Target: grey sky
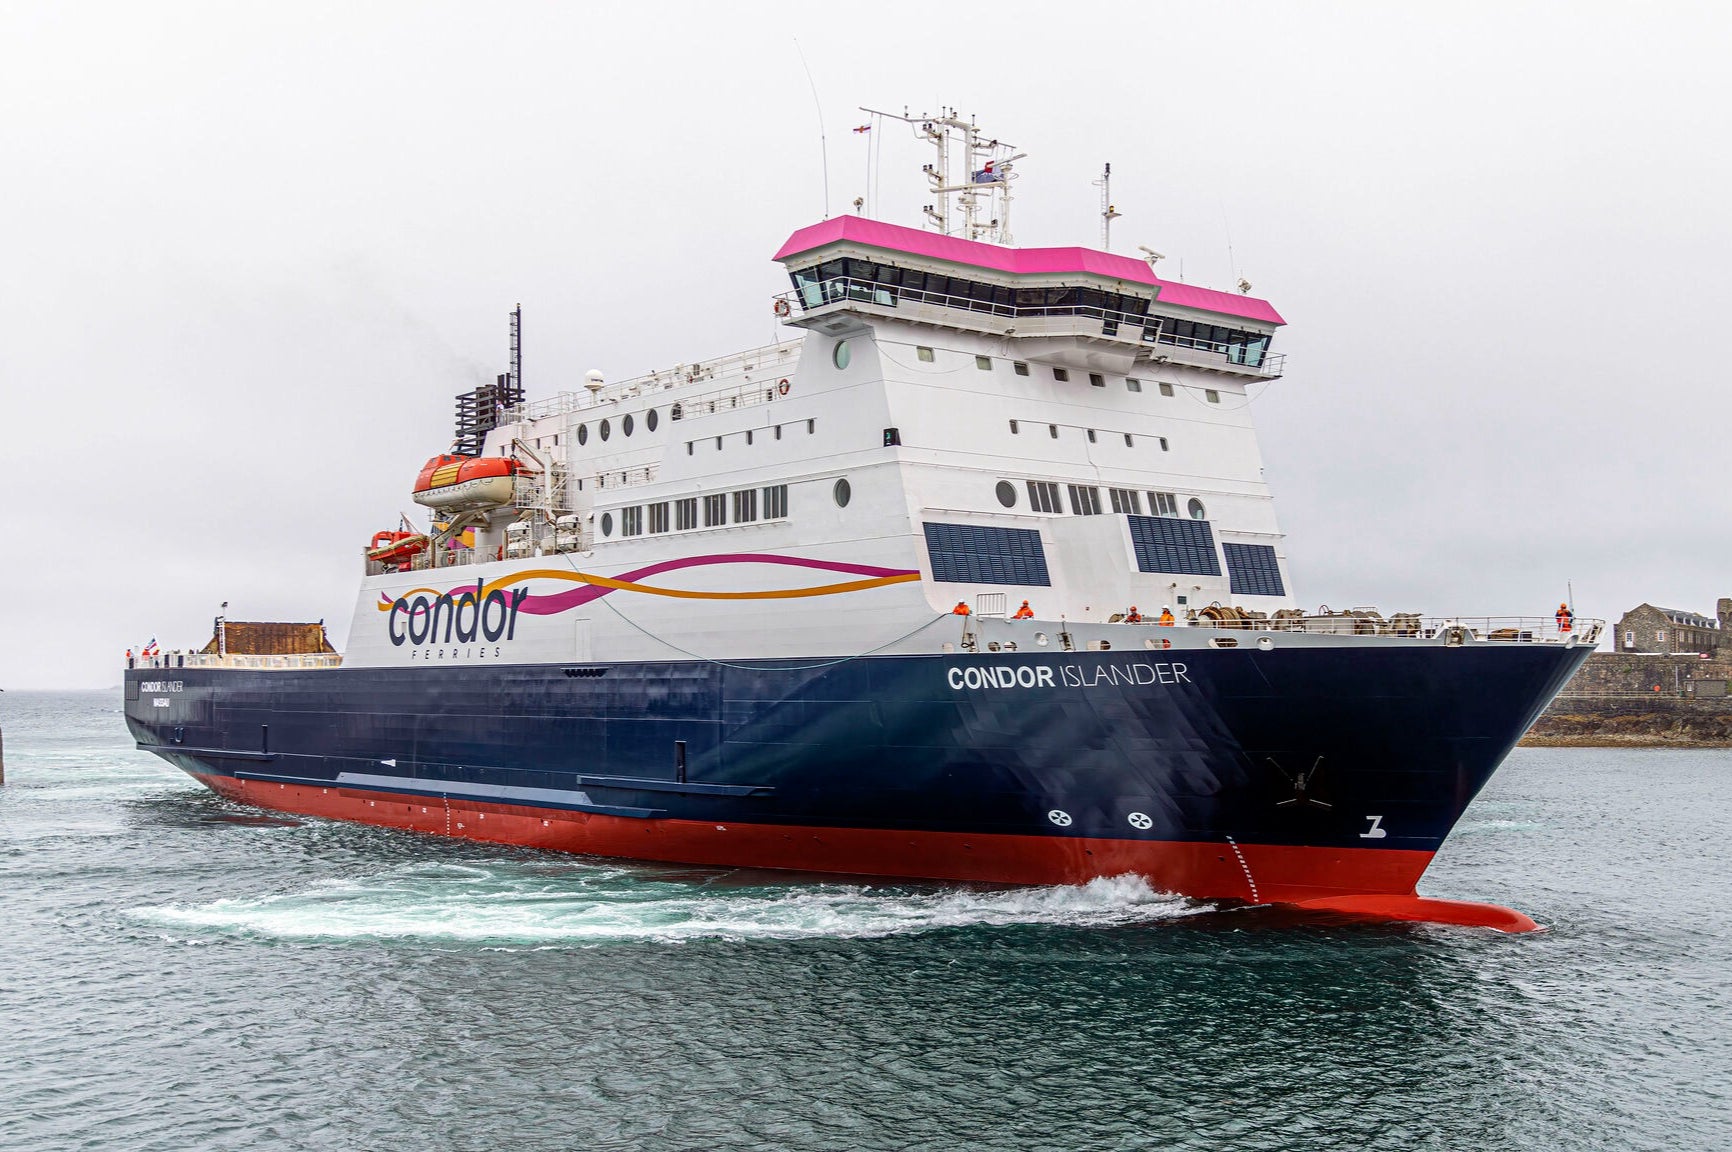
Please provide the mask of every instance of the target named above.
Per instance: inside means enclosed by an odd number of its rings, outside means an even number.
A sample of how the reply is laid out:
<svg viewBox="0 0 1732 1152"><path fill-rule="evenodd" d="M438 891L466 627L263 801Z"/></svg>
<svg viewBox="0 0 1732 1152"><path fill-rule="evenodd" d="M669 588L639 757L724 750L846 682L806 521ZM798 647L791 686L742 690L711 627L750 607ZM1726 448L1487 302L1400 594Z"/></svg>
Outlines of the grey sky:
<svg viewBox="0 0 1732 1152"><path fill-rule="evenodd" d="M793 39L812 63L828 131L833 214L865 190L858 106L956 105L1029 152L1016 192L1019 244L1096 243L1098 166L1113 162L1117 251L1147 244L1170 255L1162 273L1221 288L1243 274L1285 314L1289 374L1254 400L1299 600L1442 613L1548 613L1572 578L1582 612L1613 617L1641 600L1708 611L1732 586L1723 447L1732 415L1719 336L1730 307L1731 15L1710 5L785 5L741 15L733 6L0 4L0 454L14 489L0 593L0 688L113 685L129 643L201 644L221 600L236 618L325 618L343 640L367 536L393 524L421 461L449 443L451 395L504 368L506 312L523 302L531 393L574 387L592 365L618 378L775 339L768 296L786 285L768 258L788 233L823 216L816 114ZM883 217L916 225L920 156L903 137L884 139Z"/></svg>

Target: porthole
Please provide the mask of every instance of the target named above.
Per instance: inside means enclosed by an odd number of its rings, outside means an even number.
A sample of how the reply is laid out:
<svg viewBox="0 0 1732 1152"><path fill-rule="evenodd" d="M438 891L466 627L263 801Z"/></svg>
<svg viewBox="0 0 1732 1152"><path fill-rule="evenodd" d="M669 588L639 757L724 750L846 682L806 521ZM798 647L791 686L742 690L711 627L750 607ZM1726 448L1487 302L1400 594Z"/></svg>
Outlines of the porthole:
<svg viewBox="0 0 1732 1152"><path fill-rule="evenodd" d="M631 414L627 414L622 419L622 435L629 437L634 429L634 419Z"/></svg>
<svg viewBox="0 0 1732 1152"><path fill-rule="evenodd" d="M1017 496L1016 488L1010 481L1000 480L996 486L996 495L1000 504L1007 508L1015 507Z"/></svg>
<svg viewBox="0 0 1732 1152"><path fill-rule="evenodd" d="M604 512L601 517L600 521L601 531L603 536L611 536L613 528L613 518L611 512Z"/></svg>
<svg viewBox="0 0 1732 1152"><path fill-rule="evenodd" d="M580 424L577 428L576 435L579 445L587 444L588 434L587 424Z"/></svg>
<svg viewBox="0 0 1732 1152"><path fill-rule="evenodd" d="M845 370L849 365L851 358L851 350L848 340L839 340L834 347L832 357L834 366L839 370Z"/></svg>
<svg viewBox="0 0 1732 1152"><path fill-rule="evenodd" d="M652 408L648 410L645 416L645 422L647 430L654 432L658 425L658 415L656 410Z"/></svg>
<svg viewBox="0 0 1732 1152"><path fill-rule="evenodd" d="M606 441L610 435L610 421L604 418L598 425L598 433L601 440Z"/></svg>
<svg viewBox="0 0 1732 1152"><path fill-rule="evenodd" d="M846 507L851 499L851 486L847 478L838 478L833 487L833 497L838 507Z"/></svg>
<svg viewBox="0 0 1732 1152"><path fill-rule="evenodd" d="M1206 510L1204 504L1198 499L1193 497L1188 501L1187 508L1190 517L1195 520L1202 520L1206 518Z"/></svg>

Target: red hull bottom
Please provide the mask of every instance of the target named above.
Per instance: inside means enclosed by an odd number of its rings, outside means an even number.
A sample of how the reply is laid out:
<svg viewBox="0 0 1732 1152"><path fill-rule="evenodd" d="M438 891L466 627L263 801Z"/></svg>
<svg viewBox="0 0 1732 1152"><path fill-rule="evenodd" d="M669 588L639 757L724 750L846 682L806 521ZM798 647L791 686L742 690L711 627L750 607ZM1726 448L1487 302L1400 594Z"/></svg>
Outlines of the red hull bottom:
<svg viewBox="0 0 1732 1152"><path fill-rule="evenodd" d="M224 798L273 810L540 849L634 860L869 876L1036 885L1081 884L1100 877L1137 873L1158 890L1201 899L1288 904L1311 910L1382 919L1451 923L1523 932L1537 926L1522 914L1498 906L1418 897L1414 888L1434 854L1424 851L954 833L641 819L504 804L198 775L199 781Z"/></svg>

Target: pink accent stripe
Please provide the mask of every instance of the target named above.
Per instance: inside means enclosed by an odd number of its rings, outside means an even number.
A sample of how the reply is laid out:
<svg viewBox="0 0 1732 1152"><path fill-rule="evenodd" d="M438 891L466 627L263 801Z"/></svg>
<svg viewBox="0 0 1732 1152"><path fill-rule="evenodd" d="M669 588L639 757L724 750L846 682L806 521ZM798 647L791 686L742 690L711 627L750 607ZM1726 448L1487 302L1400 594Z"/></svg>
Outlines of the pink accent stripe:
<svg viewBox="0 0 1732 1152"><path fill-rule="evenodd" d="M840 216L796 231L773 257L780 262L827 245L845 242L1020 275L1089 274L1156 287L1158 302L1281 325L1286 322L1266 300L1164 280L1156 277L1145 261L1080 247L1013 249L852 216Z"/></svg>
<svg viewBox="0 0 1732 1152"><path fill-rule="evenodd" d="M661 562L610 577L623 582L637 582L646 577L684 568L734 563L757 563L809 568L880 578L907 575L914 570L895 569L847 562L819 560L774 554L742 553L686 557ZM576 606L591 602L616 590L612 588L592 585L547 595L532 595L524 599L520 611L540 615L555 614Z"/></svg>

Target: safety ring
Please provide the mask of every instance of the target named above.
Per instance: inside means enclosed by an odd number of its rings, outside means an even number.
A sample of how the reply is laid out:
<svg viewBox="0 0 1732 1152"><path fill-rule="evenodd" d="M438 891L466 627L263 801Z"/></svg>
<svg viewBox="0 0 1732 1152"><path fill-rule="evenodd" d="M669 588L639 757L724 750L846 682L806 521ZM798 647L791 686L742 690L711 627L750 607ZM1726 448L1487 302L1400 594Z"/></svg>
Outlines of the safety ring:
<svg viewBox="0 0 1732 1152"><path fill-rule="evenodd" d="M773 311L776 316L782 318L788 317L791 313L791 306L786 299L777 299L773 306Z"/></svg>
<svg viewBox="0 0 1732 1152"><path fill-rule="evenodd" d="M777 390L780 395L785 396L789 394L790 390L790 383L788 379L784 378L778 381Z"/></svg>

